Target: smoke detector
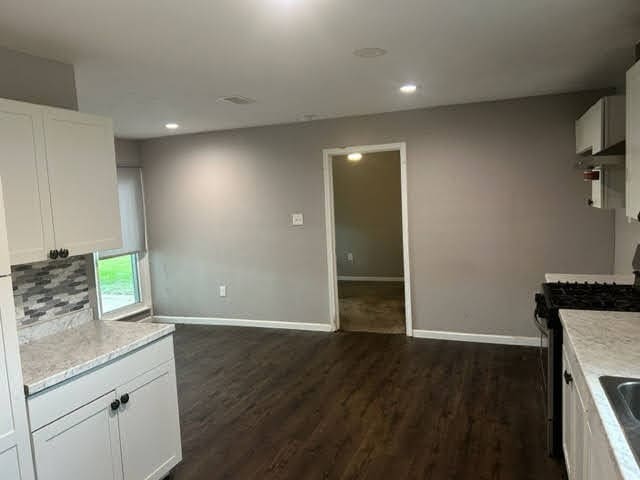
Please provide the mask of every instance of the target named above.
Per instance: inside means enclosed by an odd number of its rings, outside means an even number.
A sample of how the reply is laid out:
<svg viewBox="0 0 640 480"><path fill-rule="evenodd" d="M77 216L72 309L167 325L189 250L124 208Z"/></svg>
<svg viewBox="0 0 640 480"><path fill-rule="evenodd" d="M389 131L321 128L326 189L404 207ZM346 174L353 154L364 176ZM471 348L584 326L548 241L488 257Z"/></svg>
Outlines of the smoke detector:
<svg viewBox="0 0 640 480"><path fill-rule="evenodd" d="M386 54L387 50L381 48L373 47L362 48L358 49L353 52L354 55L363 58L373 58L382 56Z"/></svg>
<svg viewBox="0 0 640 480"><path fill-rule="evenodd" d="M242 96L236 96L238 95L234 96L229 96L221 97L217 100L220 102L224 102L229 103L236 105L245 105L254 103L257 101L254 99Z"/></svg>

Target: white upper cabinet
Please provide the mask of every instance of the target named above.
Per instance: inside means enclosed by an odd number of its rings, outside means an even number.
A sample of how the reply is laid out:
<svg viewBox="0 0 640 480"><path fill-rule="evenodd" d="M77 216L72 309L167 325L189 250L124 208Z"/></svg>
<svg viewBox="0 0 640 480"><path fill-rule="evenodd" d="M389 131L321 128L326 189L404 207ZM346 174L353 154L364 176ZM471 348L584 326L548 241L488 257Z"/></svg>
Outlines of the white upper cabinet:
<svg viewBox="0 0 640 480"><path fill-rule="evenodd" d="M46 109L44 125L46 136L46 151L56 248L68 249L72 256L116 248L121 245L121 231L118 201L113 129L110 119L59 109Z"/></svg>
<svg viewBox="0 0 640 480"><path fill-rule="evenodd" d="M640 62L638 62L627 72L626 83L626 106L627 110L626 131L626 211L628 217L640 220Z"/></svg>
<svg viewBox="0 0 640 480"><path fill-rule="evenodd" d="M49 249L53 249L53 226L51 221L46 162L44 152L44 140L42 111L40 107L23 103L4 100L0 100L0 179L2 180L11 260L12 265L45 259Z"/></svg>
<svg viewBox="0 0 640 480"><path fill-rule="evenodd" d="M576 121L576 154L600 154L621 153L613 149L621 144L625 139L625 97L621 95L603 97L597 102Z"/></svg>
<svg viewBox="0 0 640 480"><path fill-rule="evenodd" d="M113 131L110 119L81 113L0 99L0 176L4 189L10 255L12 265L47 260L50 251L67 250L71 256L120 247L121 241Z"/></svg>

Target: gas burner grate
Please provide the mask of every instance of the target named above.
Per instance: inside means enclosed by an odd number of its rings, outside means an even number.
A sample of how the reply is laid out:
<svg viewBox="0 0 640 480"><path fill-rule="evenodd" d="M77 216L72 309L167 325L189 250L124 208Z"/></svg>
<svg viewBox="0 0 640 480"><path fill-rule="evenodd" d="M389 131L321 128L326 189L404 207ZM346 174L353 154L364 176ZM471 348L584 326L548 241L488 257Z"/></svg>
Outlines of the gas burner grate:
<svg viewBox="0 0 640 480"><path fill-rule="evenodd" d="M574 283L558 282L544 284L545 294L549 308L618 311L640 311L640 291L635 289L632 285L624 285L600 283Z"/></svg>

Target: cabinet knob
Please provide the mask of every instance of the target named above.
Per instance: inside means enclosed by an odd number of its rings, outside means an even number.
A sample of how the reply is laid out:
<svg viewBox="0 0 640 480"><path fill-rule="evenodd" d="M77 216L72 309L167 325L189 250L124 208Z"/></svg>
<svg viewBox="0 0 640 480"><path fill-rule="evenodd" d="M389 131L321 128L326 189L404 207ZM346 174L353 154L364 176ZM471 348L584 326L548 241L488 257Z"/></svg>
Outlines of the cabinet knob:
<svg viewBox="0 0 640 480"><path fill-rule="evenodd" d="M573 382L573 380L572 376L569 372L565 370L564 373L564 378L565 382L567 385Z"/></svg>
<svg viewBox="0 0 640 480"><path fill-rule="evenodd" d="M112 411L117 411L120 406L120 400L117 399L113 401L110 406Z"/></svg>
<svg viewBox="0 0 640 480"><path fill-rule="evenodd" d="M53 260L57 259L59 255L59 252L56 250L50 250L49 254L49 258Z"/></svg>
<svg viewBox="0 0 640 480"><path fill-rule="evenodd" d="M123 405L128 403L130 398L129 394L127 393L126 393L121 396L120 401Z"/></svg>
<svg viewBox="0 0 640 480"><path fill-rule="evenodd" d="M58 251L60 259L61 258L67 258L69 255L69 250L67 249L61 249Z"/></svg>

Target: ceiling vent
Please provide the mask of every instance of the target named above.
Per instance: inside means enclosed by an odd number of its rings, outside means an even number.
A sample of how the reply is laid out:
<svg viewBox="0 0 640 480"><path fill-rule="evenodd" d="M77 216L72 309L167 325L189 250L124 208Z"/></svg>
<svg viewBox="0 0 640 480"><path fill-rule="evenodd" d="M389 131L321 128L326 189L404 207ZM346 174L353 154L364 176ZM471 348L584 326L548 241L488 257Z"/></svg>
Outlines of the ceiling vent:
<svg viewBox="0 0 640 480"><path fill-rule="evenodd" d="M353 52L354 55L363 58L374 58L382 56L388 53L385 49L373 47L362 48L358 49Z"/></svg>
<svg viewBox="0 0 640 480"><path fill-rule="evenodd" d="M257 101L251 98L240 96L225 96L227 97L222 97L218 99L218 101L223 102L229 103L237 105L244 105L251 104L256 102Z"/></svg>

